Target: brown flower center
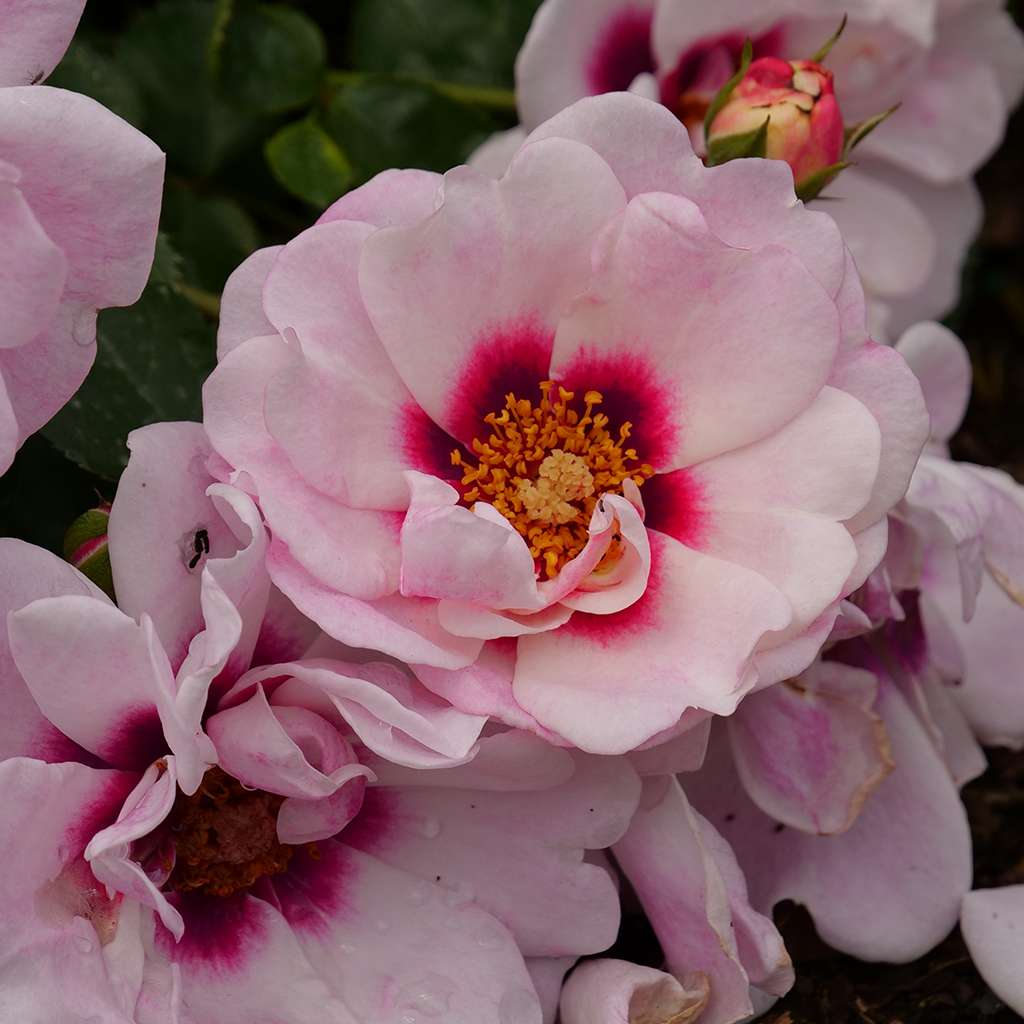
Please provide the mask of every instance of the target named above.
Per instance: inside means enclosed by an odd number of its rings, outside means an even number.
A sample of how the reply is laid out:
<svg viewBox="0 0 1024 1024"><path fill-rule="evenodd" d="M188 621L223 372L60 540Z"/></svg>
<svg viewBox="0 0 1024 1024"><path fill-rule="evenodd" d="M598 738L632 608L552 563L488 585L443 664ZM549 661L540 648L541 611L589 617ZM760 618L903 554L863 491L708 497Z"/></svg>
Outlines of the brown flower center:
<svg viewBox="0 0 1024 1024"><path fill-rule="evenodd" d="M581 552L588 541L588 526L597 500L605 493L619 493L626 478L640 486L655 473L650 465L640 463L636 449L626 446L633 424L624 421L615 433L609 430L609 417L595 410L604 400L599 391L587 390L580 404L575 393L546 380L539 384L540 400L536 404L512 393L506 394L504 408L483 418L492 431L485 441L475 437L471 446L477 461L467 461L458 449L452 453L452 464L462 469L463 503L470 507L475 501L487 501L509 520L527 542L539 569L547 578L555 577L563 565Z"/></svg>
<svg viewBox="0 0 1024 1024"><path fill-rule="evenodd" d="M277 816L283 797L257 790L249 790L218 767L212 767L206 773L198 790L190 797L179 792L168 819L175 851L175 864L167 884L172 889L182 892L198 890L208 895L225 896L249 887L263 876L278 874L286 870L294 848L277 841Z"/></svg>

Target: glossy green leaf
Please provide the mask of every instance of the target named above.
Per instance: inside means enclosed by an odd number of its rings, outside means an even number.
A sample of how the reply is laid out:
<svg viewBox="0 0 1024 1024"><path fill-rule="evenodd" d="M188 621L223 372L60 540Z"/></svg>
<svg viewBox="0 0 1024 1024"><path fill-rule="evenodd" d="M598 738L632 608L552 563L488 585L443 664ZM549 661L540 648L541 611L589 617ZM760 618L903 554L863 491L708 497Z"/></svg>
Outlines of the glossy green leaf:
<svg viewBox="0 0 1024 1024"><path fill-rule="evenodd" d="M343 151L315 120L308 118L286 126L269 139L265 147L266 159L276 179L293 195L310 203L318 208L326 207L349 188L355 177L354 169Z"/></svg>

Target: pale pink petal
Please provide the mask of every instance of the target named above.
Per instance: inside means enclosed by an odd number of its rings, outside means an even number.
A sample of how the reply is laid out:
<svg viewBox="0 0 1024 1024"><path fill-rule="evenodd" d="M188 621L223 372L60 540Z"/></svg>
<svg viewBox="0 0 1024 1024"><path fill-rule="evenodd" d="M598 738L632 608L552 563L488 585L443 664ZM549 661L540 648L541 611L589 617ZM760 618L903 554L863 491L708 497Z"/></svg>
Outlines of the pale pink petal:
<svg viewBox="0 0 1024 1024"><path fill-rule="evenodd" d="M470 602L487 608L510 609L531 609L537 600L534 560L524 539L504 517L483 514L480 502L473 510L457 504L460 494L448 484L420 473L411 472L406 476L411 501L401 529L402 563L401 591L404 595Z"/></svg>
<svg viewBox="0 0 1024 1024"><path fill-rule="evenodd" d="M368 602L336 593L307 572L282 545L275 542L270 547L267 563L272 580L294 602L301 612L317 623L325 632L352 647L381 651L411 664L432 664L438 667L453 669L462 668L472 663L482 646L482 641L453 636L441 628L437 618L437 602L421 599L403 598L396 595Z"/></svg>
<svg viewBox="0 0 1024 1024"><path fill-rule="evenodd" d="M95 355L95 332L96 312L94 308L83 308L79 301L65 295L55 317L28 343L16 348L0 348L0 373L17 426L18 444L45 424L78 390L92 365ZM9 418L5 430L9 436L12 430ZM14 455L12 451L3 456L4 460Z"/></svg>
<svg viewBox="0 0 1024 1024"><path fill-rule="evenodd" d="M519 730L510 730L480 737L478 753L470 762L453 767L436 769L429 772L403 767L378 759L368 761L375 771L378 785L384 787L437 787L457 790L540 791L566 783L576 773L575 760L569 751L555 746L530 733Z"/></svg>
<svg viewBox="0 0 1024 1024"><path fill-rule="evenodd" d="M206 469L206 461L212 450L201 425L192 423L159 423L133 431L128 438L130 461L120 479L110 515L108 534L112 570L119 608L134 618L147 611L175 670L182 662L192 638L203 628L200 594L202 575L207 558L227 558L238 549L238 541L205 492L214 481ZM198 531L205 531L205 545L196 541Z"/></svg>
<svg viewBox="0 0 1024 1024"><path fill-rule="evenodd" d="M359 291L357 275L362 245L374 229L367 224L344 220L314 226L291 241L279 254L264 287L263 304L267 317L279 332L293 331L299 340L304 358L269 382L265 409L268 428L308 484L344 503L363 508L404 509L408 493L401 474L410 464L402 410L413 402L371 327Z"/></svg>
<svg viewBox="0 0 1024 1024"><path fill-rule="evenodd" d="M62 251L45 233L18 188L19 170L0 162L0 230L6 243L0 254L0 293L5 311L5 324L0 346L13 348L28 343L54 318L64 287L67 263Z"/></svg>
<svg viewBox="0 0 1024 1024"><path fill-rule="evenodd" d="M875 419L881 432L880 464L869 503L846 523L853 534L857 533L876 522L904 495L919 456L928 436L929 422L919 384L901 356L888 347L868 342L860 347L842 351L829 379L830 384L847 392L863 404Z"/></svg>
<svg viewBox="0 0 1024 1024"><path fill-rule="evenodd" d="M3 376L0 371L0 474L5 473L12 463L20 443L21 436L14 408L11 402Z"/></svg>
<svg viewBox="0 0 1024 1024"><path fill-rule="evenodd" d="M482 173L499 179L507 170L513 157L525 141L526 131L521 126L504 131L496 132L476 149L466 161L469 166Z"/></svg>
<svg viewBox="0 0 1024 1024"><path fill-rule="evenodd" d="M497 182L468 168L458 168L445 176L444 201L435 214L414 227L382 230L366 241L360 268L360 285L371 320L397 370L425 412L458 439L468 443L483 428L482 416L501 407L508 390L532 388L547 377L551 334L566 304L585 287L590 273L590 246L595 235L623 206L622 190L608 166L594 153L579 144L554 140L523 148L502 180ZM465 288L467 274L472 275L473 288Z"/></svg>
<svg viewBox="0 0 1024 1024"><path fill-rule="evenodd" d="M931 441L941 443L947 442L959 426L967 407L971 389L971 367L969 357L960 339L943 325L932 322L923 322L905 331L895 346L919 381L931 421Z"/></svg>
<svg viewBox="0 0 1024 1024"><path fill-rule="evenodd" d="M51 931L45 938L26 949L0 960L0 1019L27 1024L77 1024L82 1020L93 1024L136 1024L131 1004L126 1006L110 974L103 949L92 926L79 916L63 929Z"/></svg>
<svg viewBox="0 0 1024 1024"><path fill-rule="evenodd" d="M35 84L49 75L60 60L72 39L85 5L85 0L4 0L0 5L0 20L5 28L0 40L0 86Z"/></svg>
<svg viewBox="0 0 1024 1024"><path fill-rule="evenodd" d="M153 957L161 956L178 968L181 1002L188 1012L183 1022L230 1024L250 1024L261 1019L282 1024L322 1024L326 1020L340 1024L364 1024L331 989L331 980L309 961L286 919L269 903L242 892L216 900L204 895L176 896L173 900L186 925L182 940L176 943L170 933L158 927Z"/></svg>
<svg viewBox="0 0 1024 1024"><path fill-rule="evenodd" d="M615 615L577 615L559 630L520 638L513 692L519 704L542 723L583 749L596 753L624 753L676 722L688 705L728 714L755 680L748 662L756 644L768 632L785 628L791 619L788 603L778 590L755 572L688 549L665 535L651 532L652 578L645 595L631 607Z"/></svg>
<svg viewBox="0 0 1024 1024"><path fill-rule="evenodd" d="M167 750L157 703L159 693L172 683L169 666L152 666L145 630L108 603L80 595L40 599L8 616L12 657L28 688L46 717L75 741L116 767L143 769Z"/></svg>
<svg viewBox="0 0 1024 1024"><path fill-rule="evenodd" d="M556 137L578 141L592 149L612 168L629 198L641 193L661 191L678 194L687 170L696 173L701 161L694 155L688 134L675 117L661 105L631 94L614 93L582 100L564 109L536 128L527 138L527 143Z"/></svg>
<svg viewBox="0 0 1024 1024"><path fill-rule="evenodd" d="M972 180L960 181L941 186L928 183L910 173L880 162L865 160L865 170L875 180L908 196L924 215L936 237L942 240L930 260L931 270L923 284L908 294L891 296L885 300L889 313L887 328L894 336L919 321L942 317L954 307L959 298L963 271L969 248L977 235L982 223L983 209L979 192Z"/></svg>
<svg viewBox="0 0 1024 1024"><path fill-rule="evenodd" d="M0 848L5 866L0 885L6 927L0 937L0 961L11 952L38 939L44 932L69 926L77 915L101 928L109 924L111 907L80 856L93 834L111 824L138 777L131 773L94 769L75 763L53 764L20 757L0 761L0 781L4 794L4 813L0 827Z"/></svg>
<svg viewBox="0 0 1024 1024"><path fill-rule="evenodd" d="M636 892L659 939L669 971L679 980L698 973L707 977L708 1001L702 1019L721 1024L741 1019L752 1011L749 994L750 982L742 964L734 930L728 888L702 836L701 825L678 783L672 778L652 778L645 781L642 803L625 836L613 847L614 856Z"/></svg>
<svg viewBox="0 0 1024 1024"><path fill-rule="evenodd" d="M467 715L442 701L396 665L383 662L347 663L310 657L302 662L264 667L246 674L223 700L227 706L248 693L257 682L287 678L273 690L272 704L306 707L352 729L363 744L376 753L396 763L418 768L444 767L471 759L484 720L481 716Z"/></svg>
<svg viewBox="0 0 1024 1024"><path fill-rule="evenodd" d="M798 679L770 687L748 697L727 723L737 770L751 798L768 816L810 834L836 834L851 827L864 803L893 767L887 737L879 716L872 711L877 685L875 677L866 671L834 663L820 663Z"/></svg>
<svg viewBox="0 0 1024 1024"><path fill-rule="evenodd" d="M571 388L596 388L605 396L606 405L633 424L631 439L641 458L663 472L696 462L771 434L809 404L825 382L839 342L838 320L834 303L792 254L776 246L756 253L727 247L710 233L699 208L685 198L647 194L632 200L620 225L599 245L594 282L588 295L558 327L551 372ZM772 381L774 400L768 404L755 399L767 379Z"/></svg>
<svg viewBox="0 0 1024 1024"><path fill-rule="evenodd" d="M529 127L537 126L584 96L627 90L638 74L655 70L650 35L655 5L653 0L594 0L584 5L565 0L551 0L540 7L516 61L517 101L522 122Z"/></svg>
<svg viewBox="0 0 1024 1024"><path fill-rule="evenodd" d="M72 594L88 597L109 605L109 598L85 577L66 562L45 550L12 538L2 538L0 542L0 692L5 713L0 718L0 759L22 755L55 762L77 760L90 757L83 749L56 728L44 715L21 677L10 650L7 625L8 614L44 596Z"/></svg>
<svg viewBox="0 0 1024 1024"><path fill-rule="evenodd" d="M679 724L684 724L687 718L693 719L684 731L655 745L649 745L633 751L629 755L630 762L641 776L676 774L698 770L703 763L710 733L711 718L702 712L687 712Z"/></svg>
<svg viewBox="0 0 1024 1024"><path fill-rule="evenodd" d="M700 975L688 978L685 985L671 975L655 969L613 959L596 959L580 965L570 976L563 990L560 1006L562 1024L636 1024L641 1021L647 1024L684 1024L701 1019L709 997L708 980Z"/></svg>
<svg viewBox="0 0 1024 1024"><path fill-rule="evenodd" d="M1013 1011L1024 1014L1024 974L1020 971L1021 953L1024 931L1024 884L1000 888L975 890L965 895L960 921L963 936L976 967L989 986Z"/></svg>
<svg viewBox="0 0 1024 1024"><path fill-rule="evenodd" d="M43 86L0 90L0 154L22 172L19 187L44 231L64 253L68 262L67 294L90 308L134 303L145 286L153 256L163 180L164 156L153 142L89 97Z"/></svg>
<svg viewBox="0 0 1024 1024"><path fill-rule="evenodd" d="M486 641L506 639L554 630L562 626L572 616L572 609L565 603L556 604L538 612L524 614L508 611L494 610L465 601L443 600L438 603L438 618L442 627L450 633L459 637L473 637Z"/></svg>
<svg viewBox="0 0 1024 1024"><path fill-rule="evenodd" d="M541 1009L521 956L509 932L496 919L467 898L451 900L440 886L387 866L375 858L333 841L320 845L317 860L297 852L287 875L274 882L282 912L308 959L362 1024L427 1012L443 1015L441 1019L469 1024L541 1024ZM280 990L291 993L291 981Z"/></svg>
<svg viewBox="0 0 1024 1024"><path fill-rule="evenodd" d="M217 357L221 360L241 344L253 338L272 335L274 329L263 309L263 287L268 275L283 247L273 246L260 249L249 256L234 270L225 283L221 298L217 338Z"/></svg>
<svg viewBox="0 0 1024 1024"><path fill-rule="evenodd" d="M564 956L600 952L613 942L619 923L618 895L606 870L583 861L584 850L605 848L624 834L639 798L639 779L625 760L577 757L575 773L567 782L538 791L452 789L417 785L415 779L400 788L369 788L361 817L339 838L392 865L470 896L510 928L525 956Z"/></svg>
<svg viewBox="0 0 1024 1024"><path fill-rule="evenodd" d="M525 962L542 1007L543 1024L555 1024L559 1009L559 1001L564 978L576 961L575 957L563 958L527 958Z"/></svg>
<svg viewBox="0 0 1024 1024"><path fill-rule="evenodd" d="M339 220L360 221L378 227L386 227L413 224L430 215L436 209L443 180L437 173L416 169L388 169L378 174L362 186L347 193L328 207L316 223L321 224Z"/></svg>
<svg viewBox="0 0 1024 1024"><path fill-rule="evenodd" d="M988 158L1002 139L1006 122L1006 105L996 74L986 61L975 61L959 53L955 40L941 40L926 64L903 91L900 108L867 137L863 144L863 154L889 161L934 184L947 184L970 177Z"/></svg>
<svg viewBox="0 0 1024 1024"><path fill-rule="evenodd" d="M96 878L111 889L154 910L167 928L180 940L184 927L181 917L158 887L166 878L154 880L132 856L132 844L156 831L170 812L177 794L177 777L173 756L160 760L149 767L123 805L115 822L93 836L85 850L84 856Z"/></svg>
<svg viewBox="0 0 1024 1024"><path fill-rule="evenodd" d="M687 777L687 792L734 848L749 885L753 907L766 914L783 898L807 905L822 938L836 948L866 960L900 962L914 960L943 939L956 921L960 900L969 887L971 871L970 834L958 792L938 752L895 686L883 680L877 707L889 735L895 768L865 805L853 826L841 836L815 837L790 829L763 814L747 797L732 765L727 745L714 736L704 769ZM836 900L836 892L856 892L856 900Z"/></svg>

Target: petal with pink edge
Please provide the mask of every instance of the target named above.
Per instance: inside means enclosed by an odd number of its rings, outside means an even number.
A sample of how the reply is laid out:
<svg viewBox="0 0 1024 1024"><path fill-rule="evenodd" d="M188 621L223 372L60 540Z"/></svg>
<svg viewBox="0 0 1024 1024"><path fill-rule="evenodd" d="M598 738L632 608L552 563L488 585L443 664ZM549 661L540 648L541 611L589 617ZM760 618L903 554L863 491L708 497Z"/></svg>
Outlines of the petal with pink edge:
<svg viewBox="0 0 1024 1024"><path fill-rule="evenodd" d="M168 749L157 707L158 691L174 686L165 655L162 665L153 666L144 629L111 605L83 595L41 599L9 615L8 624L13 660L40 708L51 722L82 746L114 766L142 770Z"/></svg>
<svg viewBox="0 0 1024 1024"><path fill-rule="evenodd" d="M790 826L812 834L836 834L851 827L864 803L893 767L884 725L872 709L878 682L870 672L835 663L819 663L798 679L772 686L749 696L727 723L737 770L750 796L766 814Z"/></svg>
<svg viewBox="0 0 1024 1024"><path fill-rule="evenodd" d="M452 1024L541 1024L540 1007L523 960L508 930L467 896L451 900L440 887L383 864L378 860L334 841L319 845L320 855L315 861L303 852L294 854L289 873L274 882L282 912L309 960L362 1024L436 1008Z"/></svg>
<svg viewBox="0 0 1024 1024"><path fill-rule="evenodd" d="M1024 933L1024 884L1000 888L975 890L965 895L960 920L962 932L969 951L979 972L996 994L1015 1012L1024 1014L1024 977L1020 969L1021 944Z"/></svg>
<svg viewBox="0 0 1024 1024"><path fill-rule="evenodd" d="M464 167L446 174L443 203L433 215L414 227L381 230L365 243L360 270L360 286L371 320L397 370L424 411L451 434L466 443L481 432L483 416L504 406L504 395L511 391L532 396L539 381L547 379L551 335L564 308L585 287L590 275L590 249L596 233L623 208L623 192L610 169L594 152L576 143L554 140L523 148L501 182ZM474 287L466 289L467 274Z"/></svg>

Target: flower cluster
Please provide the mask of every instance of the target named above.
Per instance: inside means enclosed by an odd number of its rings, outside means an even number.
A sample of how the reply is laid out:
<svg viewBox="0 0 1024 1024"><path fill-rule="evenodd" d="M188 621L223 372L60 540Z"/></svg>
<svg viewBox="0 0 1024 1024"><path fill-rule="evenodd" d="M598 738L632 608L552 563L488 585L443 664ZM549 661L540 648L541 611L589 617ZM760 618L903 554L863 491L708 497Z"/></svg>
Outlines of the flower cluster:
<svg viewBox="0 0 1024 1024"><path fill-rule="evenodd" d="M1023 1013L1024 889L971 891L971 837L958 789L985 769L984 745L1024 746L1024 701L1012 669L1024 652L1024 490L1002 471L953 461L948 445L968 406L971 367L962 343L940 323L976 213L970 174L996 143L1024 76L1024 48L992 3L857 4L825 65L806 59L833 12L829 3L544 2L516 64L523 129L487 143L470 164L447 171L387 170L343 196L285 245L254 251L229 278L221 300L216 366L202 389L203 421L154 423L134 431L116 495L73 525L62 557L12 537L0 538L0 845L7 867L0 885L0 1020L33 1024L649 1024L735 1024L786 995L795 973L772 911L784 899L806 906L825 942L867 960L905 962L936 946L957 922L991 987ZM0 343L0 464L72 395L92 363L97 309L137 299L152 262L164 164L156 145L90 99L35 83L59 61L84 5L0 3L0 219L7 226L0 284L7 314ZM611 957L627 882L661 945L656 966ZM830 205L796 197L803 183L837 172ZM865 163L839 169L854 140ZM863 121L845 135L839 108Z"/></svg>

